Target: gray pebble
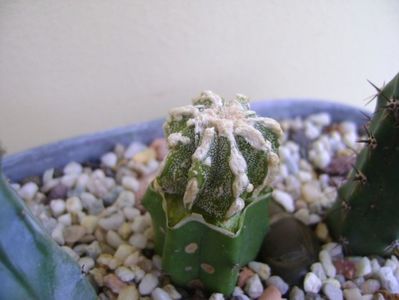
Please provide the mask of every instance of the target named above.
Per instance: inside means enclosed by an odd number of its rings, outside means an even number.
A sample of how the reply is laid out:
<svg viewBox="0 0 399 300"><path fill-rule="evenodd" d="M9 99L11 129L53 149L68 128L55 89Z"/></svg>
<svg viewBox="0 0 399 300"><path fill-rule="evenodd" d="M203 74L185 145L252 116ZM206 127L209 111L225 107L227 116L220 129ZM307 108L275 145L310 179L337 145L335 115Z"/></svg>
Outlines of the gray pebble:
<svg viewBox="0 0 399 300"><path fill-rule="evenodd" d="M159 282L157 277L153 274L149 273L143 277L139 285L139 291L141 295L149 295L155 289Z"/></svg>
<svg viewBox="0 0 399 300"><path fill-rule="evenodd" d="M380 289L381 285L379 281L375 279L367 279L361 286L361 290L362 294L373 294Z"/></svg>
<svg viewBox="0 0 399 300"><path fill-rule="evenodd" d="M381 268L380 269L377 274L380 280L382 287L388 290L389 292L394 293L399 293L399 285L397 280L394 275L392 269L389 267L385 267L385 266Z"/></svg>
<svg viewBox="0 0 399 300"><path fill-rule="evenodd" d="M85 232L86 232L84 227L77 225L74 225L64 228L63 234L65 242L67 243L71 243L72 244L78 241L84 236Z"/></svg>
<svg viewBox="0 0 399 300"><path fill-rule="evenodd" d="M122 214L116 213L106 218L102 218L100 219L98 224L104 229L107 230L116 230L121 226L124 221L124 218Z"/></svg>
<svg viewBox="0 0 399 300"><path fill-rule="evenodd" d="M354 288L350 289L344 289L343 293L346 300L360 300L362 297L359 289L357 288Z"/></svg>
<svg viewBox="0 0 399 300"><path fill-rule="evenodd" d="M311 265L311 271L322 281L323 281L327 278L323 268L321 264L321 263L318 262Z"/></svg>
<svg viewBox="0 0 399 300"><path fill-rule="evenodd" d="M280 277L278 276L270 276L266 281L267 285L274 285L280 291L282 295L286 294L289 288L288 284Z"/></svg>
<svg viewBox="0 0 399 300"><path fill-rule="evenodd" d="M291 290L289 294L289 300L304 300L305 298L305 294L303 290L296 286L294 286Z"/></svg>

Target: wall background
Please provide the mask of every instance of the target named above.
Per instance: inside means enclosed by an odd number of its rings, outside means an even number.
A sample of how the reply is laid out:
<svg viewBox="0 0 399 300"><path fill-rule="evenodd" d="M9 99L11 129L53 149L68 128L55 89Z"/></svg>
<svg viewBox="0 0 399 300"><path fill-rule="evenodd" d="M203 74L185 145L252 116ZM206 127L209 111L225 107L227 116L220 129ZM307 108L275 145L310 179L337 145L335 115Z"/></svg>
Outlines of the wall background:
<svg viewBox="0 0 399 300"><path fill-rule="evenodd" d="M186 104L203 89L210 89L226 97L231 97L238 91L254 99L300 97L330 99L363 107L365 98L374 92L365 79L380 84L389 80L399 71L399 1L389 0L328 1L324 0L296 1L292 0L258 1L216 0L191 1L81 0L70 1L52 0L1 0L0 6L0 138L10 153L72 136L164 116L170 107Z"/></svg>

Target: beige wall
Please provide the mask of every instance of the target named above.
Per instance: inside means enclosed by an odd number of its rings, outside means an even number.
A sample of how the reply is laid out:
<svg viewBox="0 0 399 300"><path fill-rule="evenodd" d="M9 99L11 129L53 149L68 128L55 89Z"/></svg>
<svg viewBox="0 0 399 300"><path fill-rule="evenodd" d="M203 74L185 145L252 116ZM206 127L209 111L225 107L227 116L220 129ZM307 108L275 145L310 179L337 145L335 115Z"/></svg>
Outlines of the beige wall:
<svg viewBox="0 0 399 300"><path fill-rule="evenodd" d="M169 108L187 103L202 90L211 89L229 98L239 91L254 99L296 97L306 97L330 99L362 106L366 97L372 93L372 88L367 84L366 78L380 84L399 71L399 0L330 1L315 0L299 1L234 1L230 0L172 1L50 0L0 0L0 138L10 153L67 137L163 116Z"/></svg>

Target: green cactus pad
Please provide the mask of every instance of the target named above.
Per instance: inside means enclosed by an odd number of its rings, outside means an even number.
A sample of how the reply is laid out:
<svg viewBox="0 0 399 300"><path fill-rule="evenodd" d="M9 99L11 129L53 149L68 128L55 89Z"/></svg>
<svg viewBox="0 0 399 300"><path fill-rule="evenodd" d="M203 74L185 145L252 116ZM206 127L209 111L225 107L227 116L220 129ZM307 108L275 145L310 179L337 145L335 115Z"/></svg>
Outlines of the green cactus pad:
<svg viewBox="0 0 399 300"><path fill-rule="evenodd" d="M338 191L338 198L335 204L328 213L327 220L332 235L341 242L349 254L362 255L376 254L383 255L390 255L399 249L399 221L397 209L399 205L399 193L398 176L395 171L399 169L399 74L382 89L377 88L378 95L377 106L367 130L367 137L360 141L366 144L357 158L356 164L347 181Z"/></svg>
<svg viewBox="0 0 399 300"><path fill-rule="evenodd" d="M36 220L23 202L7 182L6 178L2 174L0 161L0 247L0 276L1 280L0 299L83 299L88 300L97 298L95 291L84 274L82 274L78 264L52 240Z"/></svg>
<svg viewBox="0 0 399 300"><path fill-rule="evenodd" d="M151 214L154 226L156 251L162 255L163 268L176 284L188 286L200 285L208 290L230 294L235 285L240 267L255 257L267 230L268 220L267 206L271 191L269 186L277 167L279 160L277 150L282 131L278 123L272 119L257 117L255 113L249 109L248 99L240 94L233 101L226 101L211 92L204 92L190 105L173 109L164 126L170 151L164 161L159 174L148 190L143 200L143 204Z"/></svg>

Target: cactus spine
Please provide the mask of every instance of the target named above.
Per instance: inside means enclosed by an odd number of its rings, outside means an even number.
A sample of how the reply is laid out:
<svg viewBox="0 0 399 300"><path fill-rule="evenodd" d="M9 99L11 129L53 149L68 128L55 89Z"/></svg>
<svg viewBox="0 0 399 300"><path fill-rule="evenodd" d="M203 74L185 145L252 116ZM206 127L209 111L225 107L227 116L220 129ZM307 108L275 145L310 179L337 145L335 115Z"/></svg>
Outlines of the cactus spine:
<svg viewBox="0 0 399 300"><path fill-rule="evenodd" d="M201 285L209 290L229 294L234 287L240 267L256 256L267 228L267 201L270 197L270 183L279 161L277 151L282 131L278 123L272 119L258 117L249 107L247 98L240 95L231 101L226 101L211 92L204 92L190 105L173 109L164 126L170 151L163 163L160 173L149 188L142 202L152 215L156 238L155 242L156 250L163 256L163 268L178 285Z"/></svg>
<svg viewBox="0 0 399 300"><path fill-rule="evenodd" d="M399 74L382 89L377 88L377 105L370 123L366 128L367 137L359 142L365 143L365 147L360 153L357 158L356 164L347 181L339 190L338 199L327 215L327 219L331 232L336 239L342 242L344 246L350 254L365 255L371 254L388 255L399 249L399 221L397 209L399 204L398 183L398 176L395 171L399 169Z"/></svg>

